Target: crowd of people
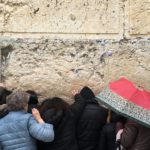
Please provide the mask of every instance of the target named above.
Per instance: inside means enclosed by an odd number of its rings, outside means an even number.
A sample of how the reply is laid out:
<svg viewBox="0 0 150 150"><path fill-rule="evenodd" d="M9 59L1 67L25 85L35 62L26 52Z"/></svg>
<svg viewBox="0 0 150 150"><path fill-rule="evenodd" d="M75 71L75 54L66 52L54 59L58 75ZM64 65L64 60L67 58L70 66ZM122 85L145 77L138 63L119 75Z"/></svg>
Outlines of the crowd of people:
<svg viewBox="0 0 150 150"><path fill-rule="evenodd" d="M150 150L150 128L144 126L132 120L126 118L102 106L96 101L94 93L89 87L84 87L79 91L74 90L72 94L74 98L74 104L69 104L64 100L58 97L55 97L44 99L40 104L38 100L38 96L35 91L30 90L26 91L11 91L7 90L7 87L0 86L0 150L123 150Z"/></svg>

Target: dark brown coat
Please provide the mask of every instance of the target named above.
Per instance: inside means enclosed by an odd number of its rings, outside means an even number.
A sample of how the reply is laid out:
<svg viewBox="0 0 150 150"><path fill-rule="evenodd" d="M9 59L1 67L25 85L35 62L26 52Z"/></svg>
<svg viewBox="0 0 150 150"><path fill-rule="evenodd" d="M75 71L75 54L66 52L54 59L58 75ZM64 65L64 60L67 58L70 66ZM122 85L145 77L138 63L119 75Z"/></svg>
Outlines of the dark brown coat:
<svg viewBox="0 0 150 150"><path fill-rule="evenodd" d="M125 127L121 136L121 144L123 145L124 149L125 150L150 150L150 128L148 128L139 124L130 121L130 122L127 123Z"/></svg>

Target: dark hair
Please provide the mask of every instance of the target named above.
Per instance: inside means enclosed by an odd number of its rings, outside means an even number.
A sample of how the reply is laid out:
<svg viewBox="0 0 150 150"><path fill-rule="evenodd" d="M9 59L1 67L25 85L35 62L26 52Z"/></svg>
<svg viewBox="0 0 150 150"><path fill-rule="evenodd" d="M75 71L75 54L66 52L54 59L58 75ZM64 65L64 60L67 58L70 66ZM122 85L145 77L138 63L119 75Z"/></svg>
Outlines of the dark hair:
<svg viewBox="0 0 150 150"><path fill-rule="evenodd" d="M55 97L51 99L49 98L44 100L42 103L40 107L40 111L41 115L45 122L50 123L52 123L54 125L55 129L58 127L62 119L65 114L65 113L68 109L70 105L62 99L57 97Z"/></svg>
<svg viewBox="0 0 150 150"><path fill-rule="evenodd" d="M44 121L47 123L53 124L55 128L56 129L59 125L65 113L64 114L63 110L49 109L46 111L41 115Z"/></svg>
<svg viewBox="0 0 150 150"><path fill-rule="evenodd" d="M30 105L31 104L38 104L38 96L36 92L31 90L29 90L25 91L29 94L29 100L28 104Z"/></svg>
<svg viewBox="0 0 150 150"><path fill-rule="evenodd" d="M12 93L12 92L3 87L0 87L0 105L5 104L6 104L6 97Z"/></svg>
<svg viewBox="0 0 150 150"><path fill-rule="evenodd" d="M54 97L52 98L48 98L44 100L41 104L40 108L40 112L42 113L47 110L49 109L53 109L52 108L57 110L57 111L61 110L65 111L68 110L68 109L70 105L62 99L58 97Z"/></svg>

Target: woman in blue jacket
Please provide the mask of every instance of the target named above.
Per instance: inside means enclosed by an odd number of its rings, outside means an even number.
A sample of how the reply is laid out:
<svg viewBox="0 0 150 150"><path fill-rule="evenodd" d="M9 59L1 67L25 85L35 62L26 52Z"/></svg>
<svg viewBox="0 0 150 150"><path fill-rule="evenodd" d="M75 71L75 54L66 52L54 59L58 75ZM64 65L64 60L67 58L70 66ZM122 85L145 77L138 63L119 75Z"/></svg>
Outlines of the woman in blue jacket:
<svg viewBox="0 0 150 150"><path fill-rule="evenodd" d="M34 109L32 110L32 114L27 113L28 103L28 101L29 97L27 93L23 92L16 91L9 95L6 101L9 112L6 116L1 119L0 120L0 150L35 150L37 149L36 144L36 139L46 142L50 142L53 141L54 137L54 133L53 126L52 124L48 124L44 122L39 113L38 110Z"/></svg>

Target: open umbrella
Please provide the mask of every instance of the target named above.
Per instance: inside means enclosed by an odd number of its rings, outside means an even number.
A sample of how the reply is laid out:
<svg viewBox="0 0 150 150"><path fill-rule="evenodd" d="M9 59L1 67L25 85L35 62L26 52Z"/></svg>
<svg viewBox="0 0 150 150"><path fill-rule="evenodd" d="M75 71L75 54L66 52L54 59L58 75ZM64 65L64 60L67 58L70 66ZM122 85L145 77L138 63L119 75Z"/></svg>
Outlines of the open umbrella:
<svg viewBox="0 0 150 150"><path fill-rule="evenodd" d="M120 79L114 82L110 82L107 88L106 88L99 93L96 97L97 100L103 103L109 107L110 107L115 111L116 111L129 118L131 118L149 127L150 127L150 92L147 91L142 88L140 88L130 81L124 78L120 78Z"/></svg>

